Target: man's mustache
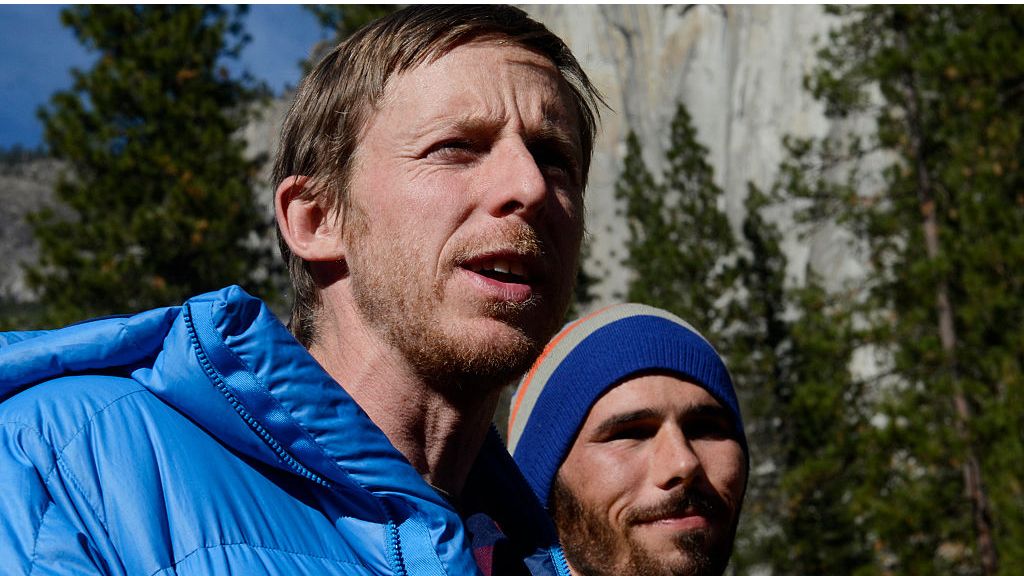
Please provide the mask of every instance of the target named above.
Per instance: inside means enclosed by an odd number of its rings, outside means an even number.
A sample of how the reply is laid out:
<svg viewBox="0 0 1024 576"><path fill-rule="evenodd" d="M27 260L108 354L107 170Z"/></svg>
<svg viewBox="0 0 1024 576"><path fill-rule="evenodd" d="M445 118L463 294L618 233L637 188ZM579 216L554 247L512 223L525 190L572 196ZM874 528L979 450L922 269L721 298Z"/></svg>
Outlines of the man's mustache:
<svg viewBox="0 0 1024 576"><path fill-rule="evenodd" d="M717 495L694 489L678 491L656 504L634 508L624 517L628 525L633 525L652 522L668 518L680 517L686 514L697 514L711 519L724 518L728 515L728 508L724 501Z"/></svg>
<svg viewBox="0 0 1024 576"><path fill-rule="evenodd" d="M491 230L485 235L463 240L461 245L453 256L456 261L463 260L478 254L499 250L509 250L519 255L537 257L543 257L547 252L548 243L533 227L525 224L521 225L505 226Z"/></svg>

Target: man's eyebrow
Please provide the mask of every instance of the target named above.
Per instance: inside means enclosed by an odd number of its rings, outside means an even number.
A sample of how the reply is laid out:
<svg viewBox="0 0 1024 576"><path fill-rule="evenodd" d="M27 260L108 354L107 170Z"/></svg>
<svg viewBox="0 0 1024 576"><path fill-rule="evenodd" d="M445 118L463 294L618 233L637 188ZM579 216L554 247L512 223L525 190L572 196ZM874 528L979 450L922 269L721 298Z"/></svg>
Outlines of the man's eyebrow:
<svg viewBox="0 0 1024 576"><path fill-rule="evenodd" d="M498 130L504 124L504 120L500 115L476 108L472 109L464 107L455 110L448 108L433 109L427 113L416 117L409 123L410 133L413 137L420 138L435 135L440 132L455 131L482 132Z"/></svg>
<svg viewBox="0 0 1024 576"><path fill-rule="evenodd" d="M435 118L422 122L417 131L417 136L421 137L438 132L450 131L463 132L471 134L491 133L500 130L503 123L500 118L492 118L476 113L470 113L452 117L445 117Z"/></svg>
<svg viewBox="0 0 1024 576"><path fill-rule="evenodd" d="M710 417L719 417L731 421L732 419L732 413L718 403L710 403L708 404L700 404L686 411L685 416Z"/></svg>
<svg viewBox="0 0 1024 576"><path fill-rule="evenodd" d="M662 413L652 409L642 409L613 415L603 421L595 428L594 433L598 435L604 434L617 428L645 420L658 419L663 417ZM720 419L726 422L732 423L732 413L718 403L709 403L707 404L700 404L687 409L684 413L680 415L683 419L698 418L709 418Z"/></svg>
<svg viewBox="0 0 1024 576"><path fill-rule="evenodd" d="M436 118L423 122L421 129L423 133L439 130L453 129L471 132L485 132L498 131L505 125L505 120L500 117L472 112L455 116ZM578 151L579 145L572 131L559 123L551 119L545 119L541 127L531 130L526 134L525 139L528 143L551 143L572 152Z"/></svg>
<svg viewBox="0 0 1024 576"><path fill-rule="evenodd" d="M573 137L571 132L555 123L548 121L539 129L530 132L526 138L527 142L531 144L536 143L544 143L556 145L560 149L566 152L577 153L579 148L577 140Z"/></svg>
<svg viewBox="0 0 1024 576"><path fill-rule="evenodd" d="M652 409L642 409L613 415L600 423L593 432L599 435L604 434L622 426L645 420L660 419L661 415L656 411Z"/></svg>

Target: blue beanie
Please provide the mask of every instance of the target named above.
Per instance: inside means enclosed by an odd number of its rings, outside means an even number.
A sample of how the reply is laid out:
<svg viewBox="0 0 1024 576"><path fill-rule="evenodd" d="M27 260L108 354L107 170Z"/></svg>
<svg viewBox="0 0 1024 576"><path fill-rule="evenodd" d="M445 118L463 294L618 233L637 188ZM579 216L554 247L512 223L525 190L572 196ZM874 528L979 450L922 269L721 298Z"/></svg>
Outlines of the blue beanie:
<svg viewBox="0 0 1024 576"><path fill-rule="evenodd" d="M640 304L618 304L597 311L566 326L552 339L521 383L512 401L508 434L508 448L540 501L547 506L550 487L591 407L604 392L635 374L652 371L669 371L705 389L732 414L739 440L746 455L747 445L738 403L730 376L722 359L711 345L688 323L663 310Z"/></svg>

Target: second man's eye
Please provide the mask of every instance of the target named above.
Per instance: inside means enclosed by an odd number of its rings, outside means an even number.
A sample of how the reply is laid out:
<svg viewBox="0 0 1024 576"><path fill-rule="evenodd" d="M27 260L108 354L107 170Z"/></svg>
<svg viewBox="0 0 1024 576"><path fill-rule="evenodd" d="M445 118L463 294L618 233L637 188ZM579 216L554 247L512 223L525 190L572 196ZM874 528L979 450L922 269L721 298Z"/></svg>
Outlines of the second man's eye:
<svg viewBox="0 0 1024 576"><path fill-rule="evenodd" d="M724 439L733 437L735 433L734 429L731 423L727 418L721 417L708 417L706 418L698 418L684 425L684 433L690 438L696 439L700 438L709 439Z"/></svg>
<svg viewBox="0 0 1024 576"><path fill-rule="evenodd" d="M656 427L641 425L633 425L631 426L626 426L610 431L605 439L606 441L627 440L643 440L654 436L657 431Z"/></svg>

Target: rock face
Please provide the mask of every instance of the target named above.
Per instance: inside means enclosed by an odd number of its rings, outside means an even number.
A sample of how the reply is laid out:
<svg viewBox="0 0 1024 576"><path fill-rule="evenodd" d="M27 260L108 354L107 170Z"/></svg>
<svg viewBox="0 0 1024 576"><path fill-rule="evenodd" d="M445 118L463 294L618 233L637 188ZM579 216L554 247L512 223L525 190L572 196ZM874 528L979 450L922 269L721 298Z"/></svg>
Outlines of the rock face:
<svg viewBox="0 0 1024 576"><path fill-rule="evenodd" d="M34 159L0 166L0 249L4 255L0 263L0 299L24 300L28 297L22 263L35 261L37 252L30 227L25 219L25 215L38 210L45 205L54 205L54 190L59 170L59 163L49 159Z"/></svg>
<svg viewBox="0 0 1024 576"><path fill-rule="evenodd" d="M628 277L621 265L626 230L617 213L614 186L624 154L624 141L629 128L639 133L649 167L657 174L677 101L687 105L724 193L724 208L737 231L743 217L743 203L749 181L766 190L771 185L783 154L781 143L783 135L822 135L835 128L824 118L821 107L802 88L803 75L815 64L816 37L824 37L832 21L819 6L604 6L564 5L525 8L568 43L612 109L604 111L587 193L587 215L592 247L587 267L602 280L597 287L598 304L608 301L624 290ZM0 289L26 297L16 259L32 258L31 236L19 215L49 200L56 170L52 163L37 161L31 166L9 169L0 175L0 208L4 223L0 233L0 244L10 255L0 266ZM855 273L858 267L841 235L825 229L806 240L799 240L784 211L774 215L783 225L791 275L799 279L808 263L827 278L836 279ZM277 145L281 121L290 103L280 100L270 104L259 119L244 130L252 154L263 154L268 160L258 192L262 203L271 211L270 164Z"/></svg>

